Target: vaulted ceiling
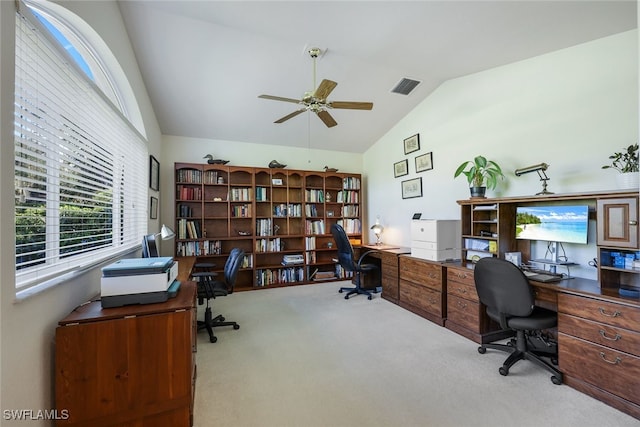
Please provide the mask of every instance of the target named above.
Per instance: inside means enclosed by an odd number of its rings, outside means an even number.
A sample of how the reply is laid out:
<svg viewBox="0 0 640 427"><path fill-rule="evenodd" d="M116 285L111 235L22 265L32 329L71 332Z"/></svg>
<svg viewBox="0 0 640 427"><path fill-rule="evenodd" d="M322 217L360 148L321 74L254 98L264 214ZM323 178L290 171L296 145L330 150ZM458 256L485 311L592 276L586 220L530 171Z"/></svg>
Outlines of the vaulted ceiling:
<svg viewBox="0 0 640 427"><path fill-rule="evenodd" d="M445 81L636 28L636 1L481 1L179 1L119 0L120 8L148 91L163 134L199 138L335 150L361 153L366 150ZM272 122L300 108L297 104L257 98L262 94L298 99L314 88L313 63L308 53L310 47L320 47L325 53L318 58L316 83L327 78L339 83L328 97L329 101L368 101L374 104L372 111L340 109L328 110L338 125L328 128L313 112L305 112L280 124ZM404 77L422 82L408 95L395 94L390 91Z"/></svg>

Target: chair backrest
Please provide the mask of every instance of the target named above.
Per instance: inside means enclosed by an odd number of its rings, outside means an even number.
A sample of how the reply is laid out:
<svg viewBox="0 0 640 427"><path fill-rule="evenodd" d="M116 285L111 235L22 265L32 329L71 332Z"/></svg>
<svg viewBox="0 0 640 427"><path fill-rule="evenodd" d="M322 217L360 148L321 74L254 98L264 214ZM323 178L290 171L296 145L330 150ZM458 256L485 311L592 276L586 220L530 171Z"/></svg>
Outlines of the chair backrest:
<svg viewBox="0 0 640 427"><path fill-rule="evenodd" d="M331 232L337 247L337 258L340 265L347 271L357 271L357 266L356 262L354 259L354 252L351 244L343 227L337 224L333 224L331 227Z"/></svg>
<svg viewBox="0 0 640 427"><path fill-rule="evenodd" d="M243 250L238 248L233 248L225 264L224 271L225 282L229 293L233 292L234 285L245 254Z"/></svg>
<svg viewBox="0 0 640 427"><path fill-rule="evenodd" d="M486 257L477 262L474 272L474 277L476 288L480 301L488 307L507 317L525 317L530 315L533 311L535 300L534 292L526 277L520 269L510 262L498 258Z"/></svg>
<svg viewBox="0 0 640 427"><path fill-rule="evenodd" d="M155 235L153 234L143 236L142 243L142 257L144 258L155 257L159 257L159 253L156 242Z"/></svg>

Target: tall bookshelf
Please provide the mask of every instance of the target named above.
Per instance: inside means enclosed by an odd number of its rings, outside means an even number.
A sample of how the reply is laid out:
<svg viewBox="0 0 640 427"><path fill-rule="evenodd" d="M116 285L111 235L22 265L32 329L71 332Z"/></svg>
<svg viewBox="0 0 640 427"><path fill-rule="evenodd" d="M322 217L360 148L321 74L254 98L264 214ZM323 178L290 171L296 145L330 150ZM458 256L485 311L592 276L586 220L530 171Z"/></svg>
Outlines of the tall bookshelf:
<svg viewBox="0 0 640 427"><path fill-rule="evenodd" d="M343 226L354 243L362 242L361 210L361 176L357 174L330 172L245 167L188 163L175 163L176 243L176 258L190 256L216 264L216 270L221 272L232 248L241 247L246 255L236 283L236 289L245 290L268 287L296 285L320 281L344 279L350 276L335 263L336 247L329 228L336 223Z"/></svg>

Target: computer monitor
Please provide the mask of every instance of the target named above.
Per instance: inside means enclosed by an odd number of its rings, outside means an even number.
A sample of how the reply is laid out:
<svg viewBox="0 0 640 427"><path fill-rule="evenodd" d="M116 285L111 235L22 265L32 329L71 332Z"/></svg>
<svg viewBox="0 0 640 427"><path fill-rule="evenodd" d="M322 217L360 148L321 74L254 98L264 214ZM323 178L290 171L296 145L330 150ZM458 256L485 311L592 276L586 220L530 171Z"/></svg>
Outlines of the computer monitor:
<svg viewBox="0 0 640 427"><path fill-rule="evenodd" d="M159 257L159 252L156 243L155 235L151 234L143 236L142 245L142 257L144 258L155 257Z"/></svg>
<svg viewBox="0 0 640 427"><path fill-rule="evenodd" d="M516 239L539 240L551 242L587 244L588 234L588 223L589 207L585 205L571 205L561 206L554 205L550 206L518 206L516 213Z"/></svg>

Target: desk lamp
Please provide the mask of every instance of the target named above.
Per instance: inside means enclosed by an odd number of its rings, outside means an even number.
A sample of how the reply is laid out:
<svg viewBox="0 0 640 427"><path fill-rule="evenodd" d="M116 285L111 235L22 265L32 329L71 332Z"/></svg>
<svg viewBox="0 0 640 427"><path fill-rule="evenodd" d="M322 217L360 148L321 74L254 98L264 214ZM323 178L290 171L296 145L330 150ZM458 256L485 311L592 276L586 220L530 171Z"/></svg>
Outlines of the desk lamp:
<svg viewBox="0 0 640 427"><path fill-rule="evenodd" d="M161 230L159 234L158 232L155 236L160 235L162 240L169 240L174 238L175 236L175 232L170 228L164 224L163 224L161 228Z"/></svg>
<svg viewBox="0 0 640 427"><path fill-rule="evenodd" d="M554 194L551 192L547 191L547 182L550 178L546 174L545 172L549 166L548 164L544 163L539 164L530 166L524 168L516 169L514 173L518 177L524 174L532 172L537 172L539 176L541 181L543 181L542 187L543 187L541 192L536 193L536 195Z"/></svg>
<svg viewBox="0 0 640 427"><path fill-rule="evenodd" d="M378 217L375 224L371 227L371 229L374 233L376 236L376 245L382 245L381 237L382 231L383 233L384 228L379 222L379 217Z"/></svg>

